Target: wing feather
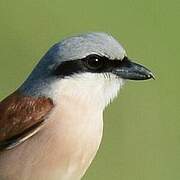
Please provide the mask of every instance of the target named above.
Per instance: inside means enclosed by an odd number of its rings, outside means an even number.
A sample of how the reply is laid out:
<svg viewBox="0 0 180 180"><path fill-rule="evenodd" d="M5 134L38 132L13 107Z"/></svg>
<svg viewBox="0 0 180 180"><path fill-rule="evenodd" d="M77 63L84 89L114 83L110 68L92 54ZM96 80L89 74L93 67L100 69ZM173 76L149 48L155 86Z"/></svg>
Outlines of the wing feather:
<svg viewBox="0 0 180 180"><path fill-rule="evenodd" d="M6 98L1 102L0 103L0 150L5 149L10 149L23 142L35 134L40 130L44 123L47 118L47 117L52 110L54 106L53 102L50 98L42 97L37 97L25 96L20 93L21 92L16 91L16 92L12 94Z"/></svg>

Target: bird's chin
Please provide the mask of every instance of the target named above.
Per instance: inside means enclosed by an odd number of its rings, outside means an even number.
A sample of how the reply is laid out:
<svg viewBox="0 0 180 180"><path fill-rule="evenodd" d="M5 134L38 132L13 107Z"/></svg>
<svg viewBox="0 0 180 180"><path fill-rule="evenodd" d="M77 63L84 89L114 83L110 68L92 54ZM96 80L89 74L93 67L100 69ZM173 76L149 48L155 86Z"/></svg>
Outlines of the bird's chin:
<svg viewBox="0 0 180 180"><path fill-rule="evenodd" d="M104 95L105 103L105 107L107 106L117 97L120 90L124 84L125 82L125 80L113 74L110 74L108 79L105 80L104 87Z"/></svg>

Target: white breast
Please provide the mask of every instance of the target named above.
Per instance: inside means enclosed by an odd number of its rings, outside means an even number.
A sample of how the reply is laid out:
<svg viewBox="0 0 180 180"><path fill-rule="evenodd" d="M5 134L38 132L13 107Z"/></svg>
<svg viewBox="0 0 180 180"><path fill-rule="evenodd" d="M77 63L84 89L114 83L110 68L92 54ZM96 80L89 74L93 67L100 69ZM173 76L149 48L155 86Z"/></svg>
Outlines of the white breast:
<svg viewBox="0 0 180 180"><path fill-rule="evenodd" d="M102 135L103 127L102 112L96 110L90 111L88 105L82 104L74 99L68 99L68 97L63 97L65 98L61 98L61 106L57 105L52 113L48 118L48 122L44 128L40 132L24 143L11 150L4 152L0 157L0 164L4 166L0 168L1 179L2 177L6 180L45 180L78 180L82 177L89 166L95 155L99 147ZM15 152L16 156L13 156ZM8 177L6 176L8 173Z"/></svg>

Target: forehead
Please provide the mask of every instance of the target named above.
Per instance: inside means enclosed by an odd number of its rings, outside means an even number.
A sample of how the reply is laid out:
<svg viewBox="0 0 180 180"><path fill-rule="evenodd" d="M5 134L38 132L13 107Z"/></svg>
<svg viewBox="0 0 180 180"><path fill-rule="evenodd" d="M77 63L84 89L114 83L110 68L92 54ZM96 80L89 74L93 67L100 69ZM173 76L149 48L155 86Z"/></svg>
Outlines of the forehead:
<svg viewBox="0 0 180 180"><path fill-rule="evenodd" d="M52 58L60 61L67 61L72 60L81 59L91 54L97 54L101 56L105 56L110 59L123 59L123 58L126 54L125 50L124 49L119 43L119 42L115 40L112 36L104 33L90 33L86 34L81 35L68 38L56 44L51 48L47 54L47 56L55 57L57 58Z"/></svg>

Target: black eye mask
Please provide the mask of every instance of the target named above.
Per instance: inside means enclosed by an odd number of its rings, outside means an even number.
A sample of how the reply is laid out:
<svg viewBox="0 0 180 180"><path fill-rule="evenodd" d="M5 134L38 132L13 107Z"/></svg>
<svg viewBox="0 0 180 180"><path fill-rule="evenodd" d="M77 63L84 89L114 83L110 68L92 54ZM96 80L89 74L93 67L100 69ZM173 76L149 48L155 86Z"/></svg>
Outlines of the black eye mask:
<svg viewBox="0 0 180 180"><path fill-rule="evenodd" d="M95 73L103 73L112 72L112 71L116 66L120 66L122 64L127 63L128 65L128 60L125 56L123 60L110 60L106 57L103 57L98 55L92 54L82 59L69 61L63 62L57 67L53 73L54 75L63 77L72 75L76 73L88 72Z"/></svg>

